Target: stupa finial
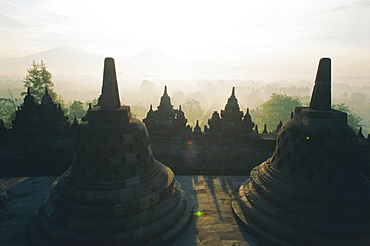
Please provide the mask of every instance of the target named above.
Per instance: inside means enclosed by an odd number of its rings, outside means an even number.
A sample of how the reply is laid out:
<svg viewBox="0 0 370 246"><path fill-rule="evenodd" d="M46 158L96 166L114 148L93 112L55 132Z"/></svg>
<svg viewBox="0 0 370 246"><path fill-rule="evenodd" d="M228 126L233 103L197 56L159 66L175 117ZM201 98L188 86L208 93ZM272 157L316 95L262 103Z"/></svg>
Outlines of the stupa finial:
<svg viewBox="0 0 370 246"><path fill-rule="evenodd" d="M235 97L235 87L233 87L232 90L232 95L230 96Z"/></svg>
<svg viewBox="0 0 370 246"><path fill-rule="evenodd" d="M320 60L318 68L314 87L311 99L310 108L316 110L323 110L327 111L331 110L331 59L329 58L322 58Z"/></svg>
<svg viewBox="0 0 370 246"><path fill-rule="evenodd" d="M103 83L102 90L101 94L99 98L98 104L101 108L102 109L108 109L119 108L120 106L120 100L117 81L116 74L114 58L105 58L104 66Z"/></svg>
<svg viewBox="0 0 370 246"><path fill-rule="evenodd" d="M164 95L167 95L167 86L165 85L164 91Z"/></svg>
<svg viewBox="0 0 370 246"><path fill-rule="evenodd" d="M264 128L262 133L264 134L268 134L267 128L267 124L264 124Z"/></svg>

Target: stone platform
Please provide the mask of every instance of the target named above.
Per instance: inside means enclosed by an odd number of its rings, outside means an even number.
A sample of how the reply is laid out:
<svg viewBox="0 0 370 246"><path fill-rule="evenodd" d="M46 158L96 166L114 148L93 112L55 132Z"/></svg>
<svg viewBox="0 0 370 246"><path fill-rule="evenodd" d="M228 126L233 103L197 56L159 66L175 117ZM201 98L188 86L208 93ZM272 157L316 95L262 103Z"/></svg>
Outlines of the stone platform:
<svg viewBox="0 0 370 246"><path fill-rule="evenodd" d="M262 245L251 235L247 233L241 225L236 222L232 212L230 199L232 192L248 177L244 176L213 176L199 175L181 176L176 176L176 180L182 185L183 189L189 193L196 205L194 217L189 226L176 240L168 244L172 246L205 245ZM49 195L50 185L59 177L22 177L18 178L1 178L0 182L7 186L9 198L9 202L4 210L0 210L0 246L19 246L29 245L28 226L31 217Z"/></svg>

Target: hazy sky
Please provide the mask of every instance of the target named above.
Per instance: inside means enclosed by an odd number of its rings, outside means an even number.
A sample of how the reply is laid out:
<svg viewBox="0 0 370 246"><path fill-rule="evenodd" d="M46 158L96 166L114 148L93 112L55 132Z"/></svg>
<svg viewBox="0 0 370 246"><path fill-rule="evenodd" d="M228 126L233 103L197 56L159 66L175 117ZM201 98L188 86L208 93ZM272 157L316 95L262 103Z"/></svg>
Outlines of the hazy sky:
<svg viewBox="0 0 370 246"><path fill-rule="evenodd" d="M318 59L323 56L329 56L336 59L338 72L343 71L342 76L357 76L370 78L370 1L326 0L298 0L223 1L205 1L199 0L175 1L151 0L147 1L44 0L0 0L0 59L24 56L50 49L59 45L76 45L89 52L117 58L129 57L153 45L170 56L205 61L212 59L239 61L247 60L252 64L254 59L258 62L291 64L292 63L307 65L306 60L313 64L317 64Z"/></svg>

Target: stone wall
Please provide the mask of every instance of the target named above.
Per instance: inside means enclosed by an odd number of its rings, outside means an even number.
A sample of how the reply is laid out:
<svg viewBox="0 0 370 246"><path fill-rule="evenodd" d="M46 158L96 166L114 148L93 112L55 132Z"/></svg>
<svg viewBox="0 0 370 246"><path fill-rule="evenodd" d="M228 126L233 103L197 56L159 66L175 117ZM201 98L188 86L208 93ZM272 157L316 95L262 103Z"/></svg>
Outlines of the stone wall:
<svg viewBox="0 0 370 246"><path fill-rule="evenodd" d="M201 138L194 138L166 137L152 136L151 141L153 154L156 159L168 166L178 175L193 175L197 174L210 175L241 175L248 174L253 167L260 164L268 158L272 156L276 142L275 138L265 139L248 139L244 141L235 141L235 139L219 138L212 138L205 136ZM59 175L66 171L72 163L73 151L73 141L72 134L62 134L42 136L35 137L27 140L17 138L12 134L6 134L2 133L0 137L0 167L0 177L40 175ZM370 144L364 142L360 142L359 151L359 163L362 163L361 168L365 175L370 179Z"/></svg>
<svg viewBox="0 0 370 246"><path fill-rule="evenodd" d="M238 142L232 139L208 138L197 138L159 137L151 136L152 150L154 157L172 169L175 174L184 175L198 174L219 175L234 175L247 174L255 166L264 161L272 155L275 145L275 140L250 139L243 142ZM0 145L0 177L17 176L50 175L59 175L66 171L72 163L73 151L73 138L71 133L67 134L61 133L35 136L28 139L12 137L6 141L2 141Z"/></svg>
<svg viewBox="0 0 370 246"><path fill-rule="evenodd" d="M12 134L8 134L0 136L1 143L0 146L0 177L21 176L28 176L59 175L66 171L72 163L73 147L73 140L71 132L65 133L23 137Z"/></svg>
<svg viewBox="0 0 370 246"><path fill-rule="evenodd" d="M231 139L189 139L189 140L177 138L165 139L161 137L151 137L152 149L154 157L171 168L175 174L184 175L196 174L219 175L237 175L248 174L251 169L271 156L275 147L275 140L250 139L243 142L236 142Z"/></svg>

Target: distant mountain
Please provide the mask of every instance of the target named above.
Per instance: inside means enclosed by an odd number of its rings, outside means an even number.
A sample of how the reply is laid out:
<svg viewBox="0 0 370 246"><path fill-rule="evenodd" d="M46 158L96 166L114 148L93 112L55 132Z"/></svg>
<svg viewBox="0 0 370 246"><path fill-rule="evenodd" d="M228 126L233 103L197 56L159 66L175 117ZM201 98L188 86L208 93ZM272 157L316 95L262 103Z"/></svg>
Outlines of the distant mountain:
<svg viewBox="0 0 370 246"><path fill-rule="evenodd" d="M89 75L94 76L101 76L104 57L102 56L86 52L80 48L72 46L57 46L55 48L24 57L7 59L0 60L0 75L15 76L25 76L27 72L27 68L30 68L33 59L39 62L44 61L49 71L55 76L62 76L69 79L72 75L77 77ZM151 47L132 57L124 59L116 59L116 65L117 73L135 75L150 74L159 76L166 75L180 76L195 68L194 64L171 57L154 47Z"/></svg>
<svg viewBox="0 0 370 246"><path fill-rule="evenodd" d="M125 59L122 60L124 61L128 61L132 63L145 61L146 60L151 59L155 59L158 61L164 62L165 63L180 62L180 60L171 57L167 55L158 49L152 46L136 55L132 57Z"/></svg>
<svg viewBox="0 0 370 246"><path fill-rule="evenodd" d="M117 60L118 67L123 69L122 72L131 74L135 73L144 74L169 75L169 74L174 75L174 74L181 75L194 68L191 63L186 62L176 58L171 57L154 47L151 47L132 57L124 59Z"/></svg>
<svg viewBox="0 0 370 246"><path fill-rule="evenodd" d="M33 59L37 62L44 61L48 69L54 75L74 76L83 75L94 74L102 69L102 66L104 57L102 56L86 52L80 48L72 46L58 46L49 50L23 57L6 59L0 60L0 75L15 76L25 76L27 70L31 65Z"/></svg>

